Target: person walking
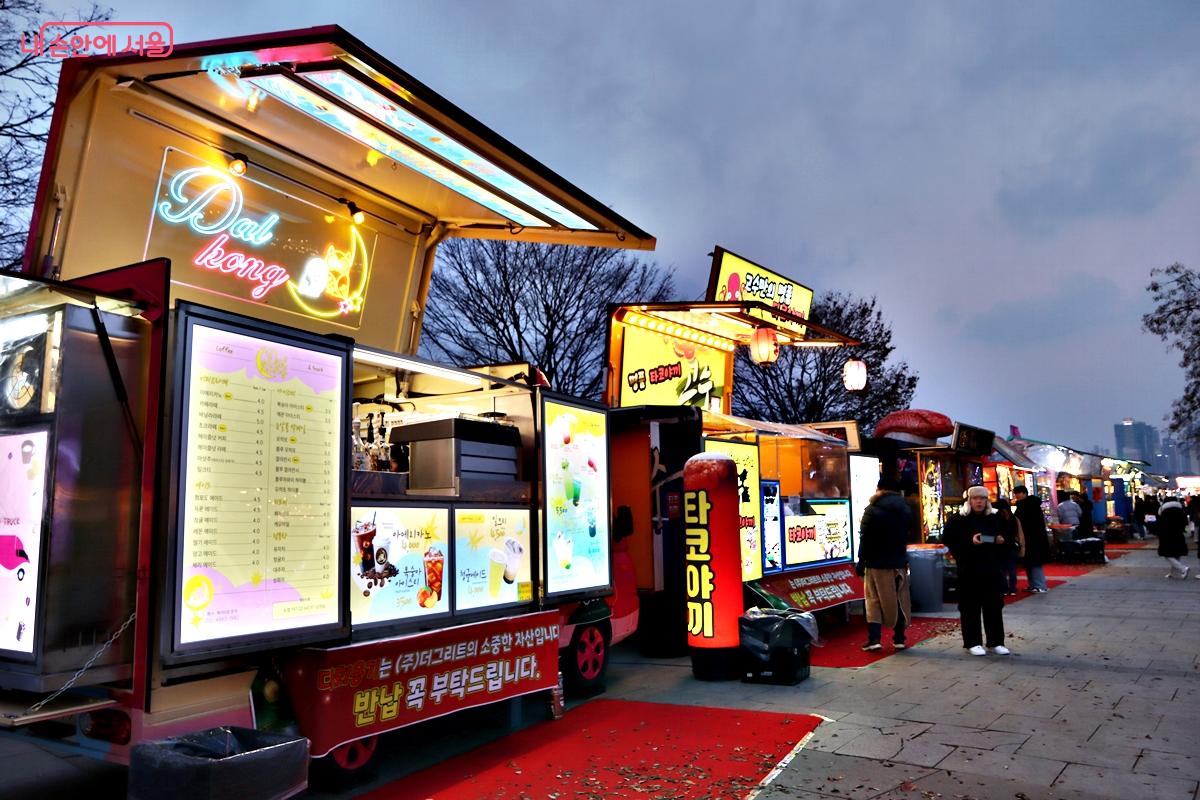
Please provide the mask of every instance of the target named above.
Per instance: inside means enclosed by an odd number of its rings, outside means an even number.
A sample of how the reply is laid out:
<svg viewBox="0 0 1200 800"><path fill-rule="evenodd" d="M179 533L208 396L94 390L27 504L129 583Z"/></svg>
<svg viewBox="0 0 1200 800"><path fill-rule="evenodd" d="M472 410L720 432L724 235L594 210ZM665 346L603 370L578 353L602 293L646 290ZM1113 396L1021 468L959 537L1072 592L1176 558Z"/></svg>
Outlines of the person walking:
<svg viewBox="0 0 1200 800"><path fill-rule="evenodd" d="M959 513L951 516L946 525L944 539L957 564L960 619L964 646L972 656L985 656L989 647L997 655L1008 655L1011 651L1004 645L1002 552L1006 541L999 518L989 501L987 489L981 486L971 486L967 492L967 500ZM979 624L982 613L983 631ZM986 631L986 649L983 635Z"/></svg>
<svg viewBox="0 0 1200 800"><path fill-rule="evenodd" d="M1080 521L1075 537L1077 539L1091 538L1095 536L1094 506L1093 502L1089 499L1086 492L1079 492L1074 495L1074 500L1081 510Z"/></svg>
<svg viewBox="0 0 1200 800"><path fill-rule="evenodd" d="M1147 502L1145 496L1140 492L1134 500L1133 508L1134 528L1135 534L1139 540L1144 540L1147 535L1146 524Z"/></svg>
<svg viewBox="0 0 1200 800"><path fill-rule="evenodd" d="M1158 554L1168 561L1170 569L1165 577L1169 579L1177 578L1186 579L1190 569L1179 560L1187 556L1188 548L1185 536L1187 517L1182 504L1175 497L1170 497L1159 507L1157 520Z"/></svg>
<svg viewBox="0 0 1200 800"><path fill-rule="evenodd" d="M994 505L1000 520L1002 531L1005 541L1002 552L1002 568L1005 581L1005 596L1015 596L1017 592L1017 566L1025 550L1024 538L1021 524L1012 511L1009 501L1001 496Z"/></svg>
<svg viewBox="0 0 1200 800"><path fill-rule="evenodd" d="M911 512L908 504L899 492L900 484L895 479L884 477L877 483L877 491L864 511L860 527L859 556L855 569L864 580L866 614L868 626L868 641L862 648L865 652L882 650L882 630L885 625L893 630L893 647L897 650L906 649L906 629L911 618L911 607L907 547L911 521Z"/></svg>
<svg viewBox="0 0 1200 800"><path fill-rule="evenodd" d="M1020 524L1024 539L1024 565L1028 580L1028 589L1032 594L1045 593L1047 589L1044 567L1051 553L1047 529L1040 499L1035 496L1030 496L1026 487L1022 485L1014 487L1013 494L1016 504L1015 515Z"/></svg>

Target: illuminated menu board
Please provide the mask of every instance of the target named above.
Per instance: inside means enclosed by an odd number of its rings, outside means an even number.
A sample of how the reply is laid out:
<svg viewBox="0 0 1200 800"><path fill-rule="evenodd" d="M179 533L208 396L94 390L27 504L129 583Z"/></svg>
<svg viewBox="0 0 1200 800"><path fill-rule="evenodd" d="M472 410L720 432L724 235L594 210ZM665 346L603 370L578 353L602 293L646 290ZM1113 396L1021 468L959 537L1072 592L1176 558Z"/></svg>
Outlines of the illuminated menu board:
<svg viewBox="0 0 1200 800"><path fill-rule="evenodd" d="M180 495L179 569L176 614L177 650L197 649L201 643L338 625L342 502L345 355L235 332L196 321L191 325L184 388L185 410Z"/></svg>
<svg viewBox="0 0 1200 800"><path fill-rule="evenodd" d="M40 564L48 438L47 431L0 434L0 649L28 654L33 653L36 615L38 608L38 581Z"/></svg>
<svg viewBox="0 0 1200 800"><path fill-rule="evenodd" d="M531 557L529 525L530 513L523 509L489 509L459 508L455 511L455 609L464 611L530 602L532 598Z"/></svg>
<svg viewBox="0 0 1200 800"><path fill-rule="evenodd" d="M784 557L786 566L791 567L849 559L851 554L850 506L848 500L822 500L787 497L784 506Z"/></svg>
<svg viewBox="0 0 1200 800"><path fill-rule="evenodd" d="M544 405L545 444L544 448L546 507L545 549L547 594L583 591L608 587L610 582L607 416L602 412L547 400Z"/></svg>
<svg viewBox="0 0 1200 800"><path fill-rule="evenodd" d="M388 622L439 615L450 611L449 587L444 585L443 579L449 551L449 510L445 508L355 507L351 513L351 620L354 625Z"/></svg>
<svg viewBox="0 0 1200 800"><path fill-rule="evenodd" d="M762 550L761 505L759 479L759 452L757 444L744 442L709 439L705 441L705 451L727 454L735 460L737 472L739 499L739 515L742 580L747 581L759 579L763 572Z"/></svg>

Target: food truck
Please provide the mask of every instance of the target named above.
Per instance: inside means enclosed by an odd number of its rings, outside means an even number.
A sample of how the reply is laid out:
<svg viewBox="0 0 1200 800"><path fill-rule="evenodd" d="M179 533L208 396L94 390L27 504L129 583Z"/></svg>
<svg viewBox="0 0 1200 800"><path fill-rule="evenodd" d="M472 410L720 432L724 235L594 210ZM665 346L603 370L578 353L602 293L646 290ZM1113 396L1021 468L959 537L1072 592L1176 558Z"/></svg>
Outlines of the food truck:
<svg viewBox="0 0 1200 800"><path fill-rule="evenodd" d="M380 733L430 718L560 686L559 665L579 685L601 681L608 645L635 626L637 604L616 602L610 516L608 419L605 407L554 393L510 364L456 369L416 357L437 244L449 237L653 249L654 239L335 26L175 47L159 57L119 56L65 61L22 274L0 275L0 457L4 568L0 573L0 728L127 763L132 744L221 725L290 725L310 740L312 753L350 771L369 761Z"/></svg>
<svg viewBox="0 0 1200 800"><path fill-rule="evenodd" d="M607 390L614 460L622 465L613 475L613 507L626 507L633 521L628 547L640 594L640 640L644 650L661 656L686 653L689 587L685 585L682 467L689 457L704 452L726 453L736 461L739 482L741 573L748 605L790 606L812 611L862 599L862 585L853 568L856 529L847 441L807 427L749 419L731 414L735 355L738 348L747 347L755 361L765 366L775 359L780 347L840 347L858 344L854 339L807 320L812 290L718 246L714 251L709 296L705 301L621 305L610 308ZM865 503L878 480L878 463L868 492L859 499Z"/></svg>

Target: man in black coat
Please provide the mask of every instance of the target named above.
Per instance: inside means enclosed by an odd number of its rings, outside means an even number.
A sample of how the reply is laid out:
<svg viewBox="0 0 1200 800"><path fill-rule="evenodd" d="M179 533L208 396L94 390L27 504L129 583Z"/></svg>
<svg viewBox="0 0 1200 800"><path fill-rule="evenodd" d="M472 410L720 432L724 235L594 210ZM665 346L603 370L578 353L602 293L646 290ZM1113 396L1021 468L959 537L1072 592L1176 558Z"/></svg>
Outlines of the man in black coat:
<svg viewBox="0 0 1200 800"><path fill-rule="evenodd" d="M1013 493L1015 504L1014 513L1021 525L1025 540L1025 551L1024 564L1031 593L1043 593L1048 591L1043 566L1050 558L1050 548L1047 529L1040 499L1035 496L1030 496L1026 487L1021 485L1014 488Z"/></svg>
<svg viewBox="0 0 1200 800"><path fill-rule="evenodd" d="M883 477L878 484L878 490L865 510L861 522L857 571L864 579L866 613L868 624L868 641L862 650L877 651L882 649L881 638L884 625L893 628L893 642L896 650L906 649L906 626L911 616L907 547L911 520L911 512L908 503L899 493L899 483L893 479Z"/></svg>
<svg viewBox="0 0 1200 800"><path fill-rule="evenodd" d="M988 648L998 655L1008 655L1011 651L1004 645L1005 635L1003 620L1004 591L1003 560L1006 542L1003 529L994 508L990 504L988 490L981 486L972 486L967 492L967 503L960 513L952 515L945 527L944 540L957 564L960 619L964 646L972 656L985 656ZM979 624L982 613L983 631ZM983 636L986 630L986 648Z"/></svg>

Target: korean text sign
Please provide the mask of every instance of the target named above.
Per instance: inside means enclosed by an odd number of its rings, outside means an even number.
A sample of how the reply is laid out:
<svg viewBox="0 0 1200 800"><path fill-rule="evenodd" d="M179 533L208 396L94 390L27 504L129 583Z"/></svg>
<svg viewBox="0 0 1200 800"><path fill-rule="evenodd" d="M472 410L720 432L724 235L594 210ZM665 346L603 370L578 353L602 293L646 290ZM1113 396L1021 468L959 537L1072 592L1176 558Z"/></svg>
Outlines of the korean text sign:
<svg viewBox="0 0 1200 800"><path fill-rule="evenodd" d="M718 247L715 249L708 296L709 301L726 302L761 302L803 318L808 318L814 294L811 289L737 255Z"/></svg>
<svg viewBox="0 0 1200 800"><path fill-rule="evenodd" d="M727 366L732 354L718 349L631 325L624 325L619 406L623 407L643 405L690 405L708 408L712 399L721 400L732 388L726 385Z"/></svg>
<svg viewBox="0 0 1200 800"><path fill-rule="evenodd" d="M754 443L713 439L706 439L704 451L724 453L734 459L737 470L739 504L739 523L742 581L748 581L761 577L763 569L763 560L762 556L763 538L759 454L758 446Z"/></svg>
<svg viewBox="0 0 1200 800"><path fill-rule="evenodd" d="M312 755L321 756L343 743L459 711L547 689L557 686L559 625L557 612L544 612L332 649L303 649L295 652L284 669L301 732L311 740Z"/></svg>
<svg viewBox="0 0 1200 800"><path fill-rule="evenodd" d="M729 456L715 452L690 457L684 469L683 515L685 524L684 557L688 644L697 648L736 648L739 643L738 619L743 609L740 548L738 527L739 515L735 464Z"/></svg>
<svg viewBox="0 0 1200 800"><path fill-rule="evenodd" d="M847 563L815 568L798 573L788 573L766 576L756 584L763 590L785 602L788 606L808 611L813 611L864 598L862 580Z"/></svg>
<svg viewBox="0 0 1200 800"><path fill-rule="evenodd" d="M449 593L442 579L449 551L449 509L443 508L390 507L354 507L351 516L351 622L356 625L402 620L448 613L450 609Z"/></svg>

